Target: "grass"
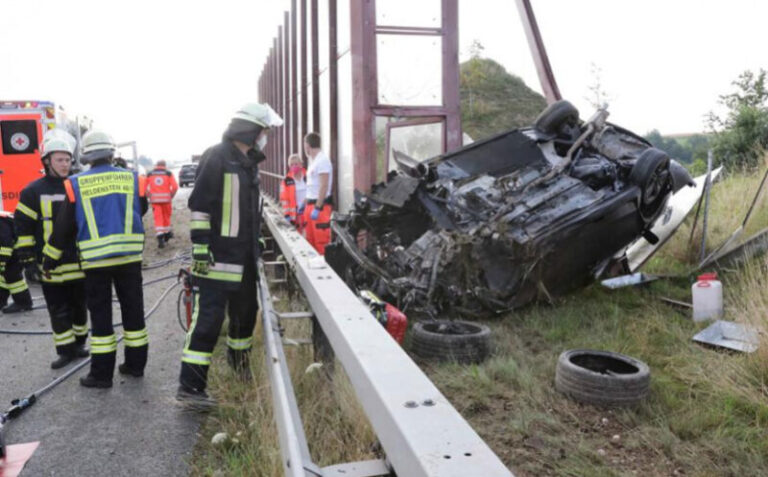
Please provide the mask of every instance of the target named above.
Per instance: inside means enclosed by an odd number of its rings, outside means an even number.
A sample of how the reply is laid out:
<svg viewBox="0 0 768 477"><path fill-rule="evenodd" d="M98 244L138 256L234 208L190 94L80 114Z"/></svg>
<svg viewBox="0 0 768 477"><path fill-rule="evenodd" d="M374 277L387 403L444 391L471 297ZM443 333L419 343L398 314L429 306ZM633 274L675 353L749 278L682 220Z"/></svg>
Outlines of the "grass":
<svg viewBox="0 0 768 477"><path fill-rule="evenodd" d="M722 476L768 476L768 342L762 333L759 351L748 355L721 352L695 345L690 338L707 324L694 323L688 313L660 302L661 296L690 301L691 276L686 274L697 260L700 234L689 247L690 219L648 266L647 271L683 273L681 278L655 282L647 286L610 291L594 284L551 305L536 305L489 322L494 334L495 356L480 365L426 364L422 366L439 388L516 475L597 476L651 475ZM193 475L282 476L277 435L272 421L270 388L259 352L253 357L254 385L237 383L227 369L220 344L212 372L211 389L223 404L205 423L193 462ZM375 457L376 440L339 366L329 380L324 373L304 374L304 369L312 360L310 348L289 348L289 361L313 457L320 466ZM594 348L626 353L647 362L652 371L651 396L637 408L608 410L575 403L553 391L554 369L559 353L570 348ZM768 290L768 261L756 257L743 269L723 274L727 319L767 329ZM762 171L751 176L729 176L713 188L708 242L710 249L724 240L739 225L762 176ZM768 225L768 209L759 205L743 237ZM212 434L222 431L237 437L239 442L216 446L209 444ZM308 329L289 329L287 335L308 334Z"/></svg>

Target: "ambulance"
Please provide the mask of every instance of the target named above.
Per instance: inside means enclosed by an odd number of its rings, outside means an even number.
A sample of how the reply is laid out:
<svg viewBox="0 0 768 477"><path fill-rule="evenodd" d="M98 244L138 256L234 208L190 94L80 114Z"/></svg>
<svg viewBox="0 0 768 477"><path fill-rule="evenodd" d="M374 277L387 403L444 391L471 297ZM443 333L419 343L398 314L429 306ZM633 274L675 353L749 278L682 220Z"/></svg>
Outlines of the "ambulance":
<svg viewBox="0 0 768 477"><path fill-rule="evenodd" d="M45 132L58 126L63 127L74 135L78 127L67 118L63 108L50 101L0 101L0 134L2 141L0 152L0 191L2 198L1 211L14 212L22 189L32 181L43 176L41 160L41 149Z"/></svg>

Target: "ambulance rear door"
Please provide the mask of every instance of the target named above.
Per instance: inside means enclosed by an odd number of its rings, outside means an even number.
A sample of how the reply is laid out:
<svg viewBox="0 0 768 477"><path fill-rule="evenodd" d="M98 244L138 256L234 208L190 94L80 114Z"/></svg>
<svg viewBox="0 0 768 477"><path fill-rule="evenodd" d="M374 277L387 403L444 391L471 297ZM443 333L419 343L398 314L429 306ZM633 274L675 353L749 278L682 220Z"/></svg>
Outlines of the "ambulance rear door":
<svg viewBox="0 0 768 477"><path fill-rule="evenodd" d="M2 211L14 212L22 189L33 180L42 177L42 165L40 161L40 153L43 135L41 119L41 112L33 111L14 112L0 110L0 134L2 141L0 148L0 189L2 195Z"/></svg>

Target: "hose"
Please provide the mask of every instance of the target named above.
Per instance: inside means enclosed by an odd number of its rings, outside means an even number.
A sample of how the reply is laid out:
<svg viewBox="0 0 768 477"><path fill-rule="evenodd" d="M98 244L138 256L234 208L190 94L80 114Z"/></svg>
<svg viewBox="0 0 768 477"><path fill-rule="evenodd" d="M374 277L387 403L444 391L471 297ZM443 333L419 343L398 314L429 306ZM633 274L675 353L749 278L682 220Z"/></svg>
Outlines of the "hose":
<svg viewBox="0 0 768 477"><path fill-rule="evenodd" d="M0 334L15 335L52 335L54 331L48 330L20 330L0 329ZM171 274L169 275L150 280L142 283L142 287L144 287L173 278L177 278L177 274ZM36 305L32 307L33 310L45 308L45 305ZM118 327L122 326L122 322L113 324L113 327ZM113 303L118 301L117 299L113 299Z"/></svg>
<svg viewBox="0 0 768 477"><path fill-rule="evenodd" d="M0 414L0 457L5 456L5 449L2 431L5 423L19 416L22 412L36 403L38 398L64 381L91 362L91 357L81 361L45 386L32 393L28 397L12 401L12 407L6 412ZM154 313L165 298L180 283L176 282L164 290L164 291L155 303L145 315L145 321ZM124 335L120 335L116 341L120 343L123 339Z"/></svg>

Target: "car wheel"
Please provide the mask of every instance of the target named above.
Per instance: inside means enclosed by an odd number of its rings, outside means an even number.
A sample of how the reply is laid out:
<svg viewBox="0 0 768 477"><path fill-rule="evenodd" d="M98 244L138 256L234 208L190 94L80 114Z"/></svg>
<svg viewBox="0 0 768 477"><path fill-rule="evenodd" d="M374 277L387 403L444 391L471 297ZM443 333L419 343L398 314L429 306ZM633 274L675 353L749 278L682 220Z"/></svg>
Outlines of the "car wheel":
<svg viewBox="0 0 768 477"><path fill-rule="evenodd" d="M629 181L639 187L641 191L640 206L640 214L647 219L653 217L660 207L663 200L671 185L671 177L669 168L670 160L667 154L658 149L648 148L637 159L629 175Z"/></svg>
<svg viewBox="0 0 768 477"><path fill-rule="evenodd" d="M579 402L601 406L626 406L635 405L648 396L650 385L650 371L648 366L640 360L624 355L612 352L579 349L565 351L560 356L556 367L555 386L556 390Z"/></svg>
<svg viewBox="0 0 768 477"><path fill-rule="evenodd" d="M479 363L485 360L490 354L490 328L485 325L465 321L435 320L415 323L412 329L411 347L415 355L428 360L445 361L455 361L461 363Z"/></svg>
<svg viewBox="0 0 768 477"><path fill-rule="evenodd" d="M555 134L559 133L562 126L566 124L573 126L577 125L579 120L579 112L571 103L565 100L561 100L549 105L537 118L533 126L539 131L546 134Z"/></svg>

